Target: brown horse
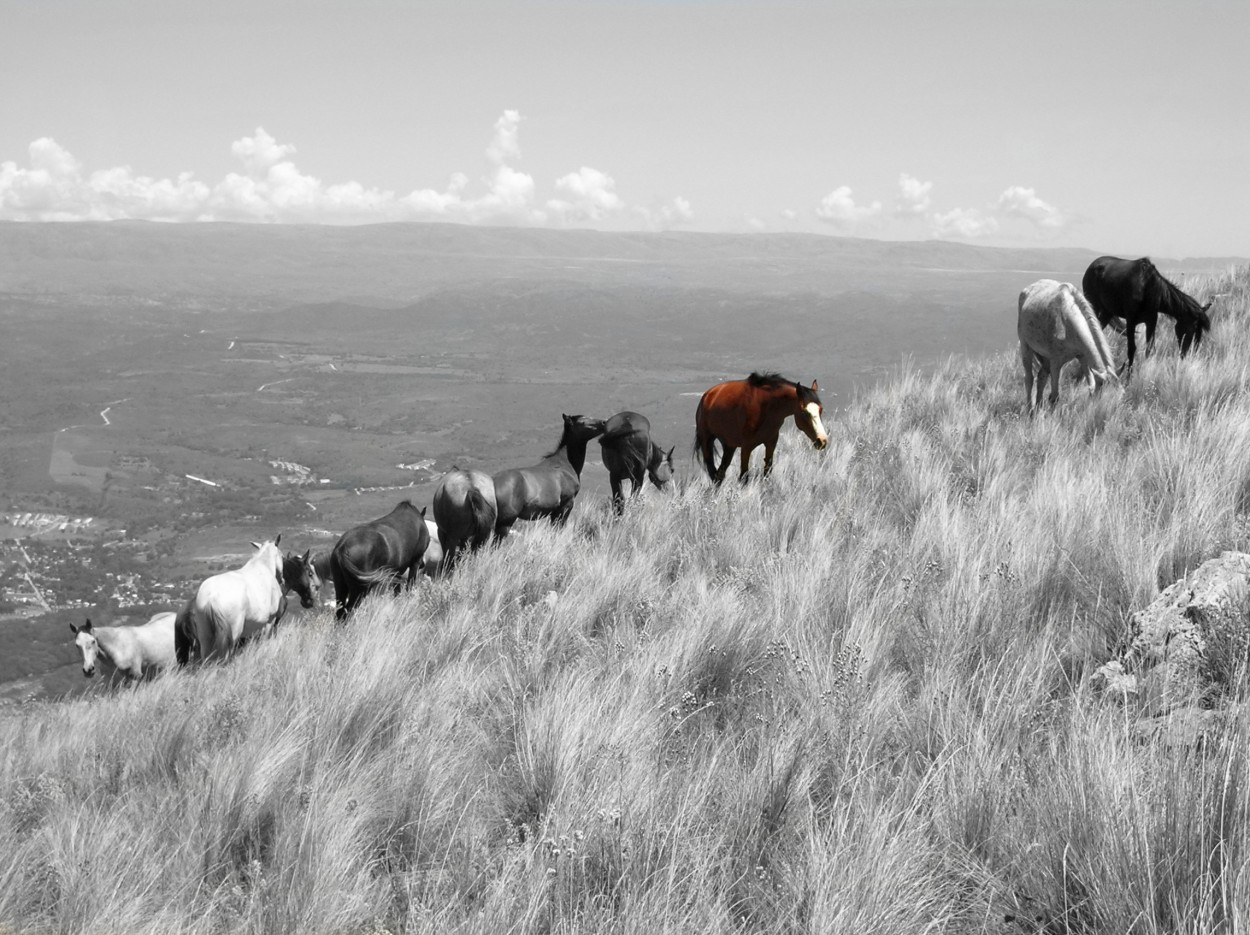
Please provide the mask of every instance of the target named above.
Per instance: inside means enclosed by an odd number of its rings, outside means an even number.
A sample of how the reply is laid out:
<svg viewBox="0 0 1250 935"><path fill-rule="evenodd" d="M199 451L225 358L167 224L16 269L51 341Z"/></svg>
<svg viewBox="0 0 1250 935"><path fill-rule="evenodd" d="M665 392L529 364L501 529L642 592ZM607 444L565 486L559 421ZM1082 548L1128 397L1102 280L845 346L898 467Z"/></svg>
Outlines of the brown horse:
<svg viewBox="0 0 1250 935"><path fill-rule="evenodd" d="M717 484L722 482L736 449L742 448L740 480L747 478L751 451L762 443L765 447L764 474L770 472L781 425L790 415L819 451L828 445L828 436L821 420L823 409L816 380L808 388L774 373L753 373L745 380L728 381L712 387L703 394L696 413L696 448L702 455L709 477ZM723 449L722 461L718 467L714 463L714 441L720 441Z"/></svg>

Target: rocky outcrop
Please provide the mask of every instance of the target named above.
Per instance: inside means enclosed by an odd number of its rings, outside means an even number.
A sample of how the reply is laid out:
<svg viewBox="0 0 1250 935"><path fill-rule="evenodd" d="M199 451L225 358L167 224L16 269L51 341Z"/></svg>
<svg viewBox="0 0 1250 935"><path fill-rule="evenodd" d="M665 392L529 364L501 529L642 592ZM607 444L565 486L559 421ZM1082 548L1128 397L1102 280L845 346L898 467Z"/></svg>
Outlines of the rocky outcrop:
<svg viewBox="0 0 1250 935"><path fill-rule="evenodd" d="M1235 678L1242 677L1250 642L1250 554L1230 551L1206 562L1190 574L1166 588L1149 606L1131 616L1129 643L1119 655L1096 672L1096 682L1108 691L1136 701L1146 715L1156 715L1189 705L1215 703Z"/></svg>

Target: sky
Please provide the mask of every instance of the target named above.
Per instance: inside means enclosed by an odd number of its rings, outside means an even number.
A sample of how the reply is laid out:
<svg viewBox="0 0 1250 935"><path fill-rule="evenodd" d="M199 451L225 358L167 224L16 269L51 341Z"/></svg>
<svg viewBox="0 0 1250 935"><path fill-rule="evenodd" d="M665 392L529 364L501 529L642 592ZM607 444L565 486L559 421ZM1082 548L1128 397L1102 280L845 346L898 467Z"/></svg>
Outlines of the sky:
<svg viewBox="0 0 1250 935"><path fill-rule="evenodd" d="M1000 246L1077 246L1123 255L1250 257L1250 4L1247 0L950 2L946 0L607 0L486 2L405 0L0 0L0 220L135 219L350 224L409 220L561 228L821 233L896 240L941 239Z"/></svg>

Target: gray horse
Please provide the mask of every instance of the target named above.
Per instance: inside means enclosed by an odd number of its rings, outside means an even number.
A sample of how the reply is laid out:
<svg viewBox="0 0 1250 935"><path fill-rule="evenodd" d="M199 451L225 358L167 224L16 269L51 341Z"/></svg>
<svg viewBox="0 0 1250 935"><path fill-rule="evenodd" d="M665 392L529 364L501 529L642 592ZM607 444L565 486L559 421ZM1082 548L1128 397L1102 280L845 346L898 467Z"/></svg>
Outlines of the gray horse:
<svg viewBox="0 0 1250 935"><path fill-rule="evenodd" d="M1091 393L1108 381L1118 382L1110 349L1094 311L1079 290L1071 284L1043 278L1022 290L1018 302L1018 332L1021 360L1024 371L1026 399L1031 416L1040 407L1044 383L1048 378L1051 386L1049 404L1053 407L1057 403L1060 371L1069 360L1078 359ZM1036 366L1038 383L1034 397L1034 371Z"/></svg>

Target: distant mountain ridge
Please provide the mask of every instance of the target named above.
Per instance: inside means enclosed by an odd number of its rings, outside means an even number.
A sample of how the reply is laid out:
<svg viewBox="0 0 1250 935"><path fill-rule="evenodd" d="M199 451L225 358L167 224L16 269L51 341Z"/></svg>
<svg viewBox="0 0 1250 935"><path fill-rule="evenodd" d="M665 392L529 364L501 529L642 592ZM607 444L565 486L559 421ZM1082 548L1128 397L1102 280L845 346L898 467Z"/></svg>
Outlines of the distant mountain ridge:
<svg viewBox="0 0 1250 935"><path fill-rule="evenodd" d="M1064 248L997 248L938 241L899 242L803 234L622 233L410 223L348 227L214 223L181 225L120 221L71 223L0 222L0 293L248 297L276 304L346 301L379 306L410 303L465 281L502 280L648 284L672 287L706 286L711 279L723 288L758 292L831 291L880 287L884 278L989 272L1070 275L1098 255L1092 250ZM1165 268L1217 267L1234 262L1229 258L1177 261L1155 258Z"/></svg>

